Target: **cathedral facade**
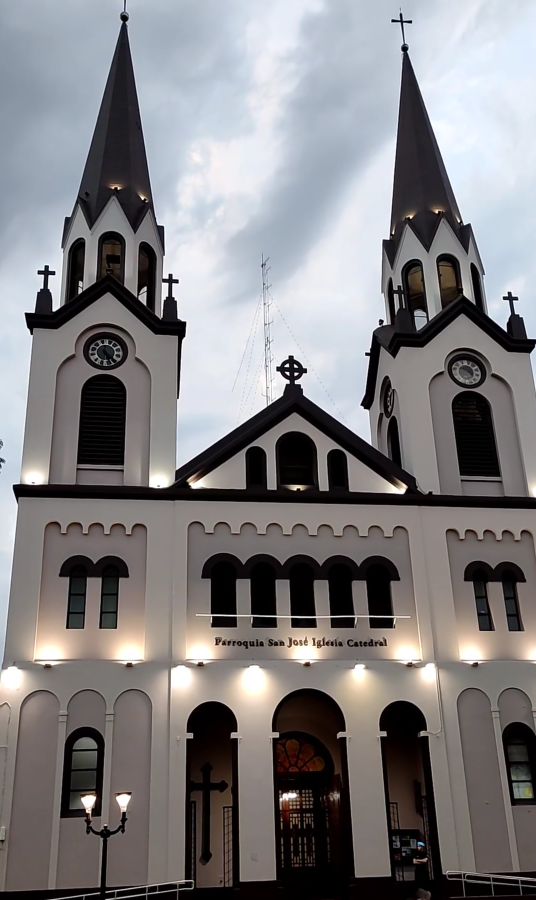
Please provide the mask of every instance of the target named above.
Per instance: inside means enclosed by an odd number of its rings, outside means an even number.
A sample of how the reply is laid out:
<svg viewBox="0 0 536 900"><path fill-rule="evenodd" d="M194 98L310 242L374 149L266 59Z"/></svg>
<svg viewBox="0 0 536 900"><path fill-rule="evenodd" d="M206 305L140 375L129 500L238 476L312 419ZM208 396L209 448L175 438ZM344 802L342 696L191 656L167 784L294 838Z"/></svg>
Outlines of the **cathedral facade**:
<svg viewBox="0 0 536 900"><path fill-rule="evenodd" d="M529 356L535 346L512 302L506 331L488 316L483 267L473 231L463 220L404 44L391 228L381 255L385 318L373 334L363 404L370 414L371 445L307 399L302 367L291 356L281 368L288 382L280 399L176 471L177 404L185 323L178 318L171 276L161 300L165 235L155 216L125 14L77 199L63 232L64 261L60 303L55 309L46 279L27 322L33 341L16 536L0 709L1 764L0 883L6 891L78 892L98 885L100 842L86 833L81 795L93 795L92 825L118 824L117 793L132 792L126 830L109 841L108 884L119 886L193 880L196 889L232 889L248 895L331 898L365 891L386 896L414 877L413 857L418 840L426 844L428 880L438 883L447 871L512 872L536 870L536 608L532 593L536 580L536 395Z"/></svg>

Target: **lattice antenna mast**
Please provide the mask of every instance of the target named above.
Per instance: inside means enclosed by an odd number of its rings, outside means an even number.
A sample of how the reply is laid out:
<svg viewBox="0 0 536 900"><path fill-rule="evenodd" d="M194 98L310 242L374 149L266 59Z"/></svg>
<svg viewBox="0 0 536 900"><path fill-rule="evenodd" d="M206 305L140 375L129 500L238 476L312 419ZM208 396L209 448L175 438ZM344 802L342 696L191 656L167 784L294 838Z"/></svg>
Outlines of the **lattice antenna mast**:
<svg viewBox="0 0 536 900"><path fill-rule="evenodd" d="M267 407L274 401L273 382L274 378L273 371L274 357L273 359L272 345L273 341L272 334L272 300L270 292L271 285L269 283L268 279L270 268L268 265L269 258L265 259L263 254L261 263L262 279L263 321L264 329L264 364L265 386L264 394Z"/></svg>

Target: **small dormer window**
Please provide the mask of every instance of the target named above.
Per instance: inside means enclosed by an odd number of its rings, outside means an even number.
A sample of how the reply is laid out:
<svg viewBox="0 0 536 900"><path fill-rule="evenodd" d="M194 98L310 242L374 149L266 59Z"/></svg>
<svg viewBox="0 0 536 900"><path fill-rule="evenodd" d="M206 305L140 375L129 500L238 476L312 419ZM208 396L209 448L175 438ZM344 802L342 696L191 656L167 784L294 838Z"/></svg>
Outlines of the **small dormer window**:
<svg viewBox="0 0 536 900"><path fill-rule="evenodd" d="M154 312L155 308L156 265L156 256L151 246L146 243L142 243L139 248L138 269L138 282L137 293L138 299Z"/></svg>
<svg viewBox="0 0 536 900"><path fill-rule="evenodd" d="M441 302L442 308L444 308L449 304L457 299L462 293L460 273L458 263L454 256L440 256L437 262Z"/></svg>
<svg viewBox="0 0 536 900"><path fill-rule="evenodd" d="M99 277L102 278L110 274L123 284L124 280L125 246L123 238L118 233L106 233L100 238L99 245Z"/></svg>
<svg viewBox="0 0 536 900"><path fill-rule="evenodd" d="M416 330L420 330L428 321L428 313L423 269L422 262L415 260L406 265L404 269L403 276L405 290L408 308L410 312L414 322Z"/></svg>

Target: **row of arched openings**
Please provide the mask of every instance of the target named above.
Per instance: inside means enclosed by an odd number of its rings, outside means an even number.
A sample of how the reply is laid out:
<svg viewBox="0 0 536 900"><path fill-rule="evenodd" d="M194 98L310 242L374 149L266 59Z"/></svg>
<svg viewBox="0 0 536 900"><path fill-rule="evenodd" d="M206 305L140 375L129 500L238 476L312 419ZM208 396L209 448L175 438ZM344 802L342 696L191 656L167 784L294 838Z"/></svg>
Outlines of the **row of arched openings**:
<svg viewBox="0 0 536 900"><path fill-rule="evenodd" d="M352 583L357 580L366 582L367 604L370 629L392 629L394 624L391 582L400 580L397 568L391 561L373 556L358 566L354 561L337 556L321 565L307 557L295 557L282 564L274 558L264 556L254 557L244 564L232 556L221 554L206 561L201 576L210 580L210 603L211 625L215 628L237 628L237 579L242 578L250 581L250 611L252 628L276 628L279 622L276 581L285 579L289 583L291 627L304 629L317 627L315 581L324 580L328 582L330 622L332 628L354 628L356 623Z"/></svg>
<svg viewBox="0 0 536 900"><path fill-rule="evenodd" d="M406 264L402 272L402 282L408 308L411 314L417 331L427 323L429 315L423 266L420 260L412 260ZM439 283L441 306L445 307L462 295L463 290L459 263L455 257L450 255L440 255L437 260L437 270ZM482 286L480 274L476 265L472 263L470 268L474 300L477 307L482 310L484 309ZM396 311L393 282L390 278L388 285L387 293L390 322L394 323Z"/></svg>
<svg viewBox="0 0 536 900"><path fill-rule="evenodd" d="M465 581L473 582L473 588L478 626L480 631L495 631L495 625L490 606L488 592L488 585L492 582L497 582L501 584L502 589L506 622L509 631L517 632L524 631L519 602L517 585L526 581L524 574L520 567L512 563L501 563L493 569L489 564L482 562L473 562L465 570Z"/></svg>
<svg viewBox="0 0 536 900"><path fill-rule="evenodd" d="M125 240L119 233L109 232L102 235L99 241L98 252L97 280L107 275L113 275L119 282L124 283L125 261ZM152 247L144 242L140 244L138 256L138 273L137 296L151 311L155 311L156 283L156 255ZM72 300L79 295L83 289L86 251L85 239L79 239L73 243L69 252L66 301Z"/></svg>
<svg viewBox="0 0 536 900"><path fill-rule="evenodd" d="M317 448L313 440L302 432L290 432L279 439L276 445L277 482L279 487L285 487L293 489L306 489L318 486ZM245 458L246 478L246 487L252 489L267 489L267 458L265 450L258 446L247 449ZM332 449L327 455L328 484L329 490L349 491L348 463L346 453L339 449Z"/></svg>
<svg viewBox="0 0 536 900"><path fill-rule="evenodd" d="M501 474L491 407L486 398L480 394L466 390L456 396L452 402L452 414L457 454L459 473L461 477L500 478ZM387 454L397 465L402 466L401 446L397 419L394 415L390 420L387 429Z"/></svg>

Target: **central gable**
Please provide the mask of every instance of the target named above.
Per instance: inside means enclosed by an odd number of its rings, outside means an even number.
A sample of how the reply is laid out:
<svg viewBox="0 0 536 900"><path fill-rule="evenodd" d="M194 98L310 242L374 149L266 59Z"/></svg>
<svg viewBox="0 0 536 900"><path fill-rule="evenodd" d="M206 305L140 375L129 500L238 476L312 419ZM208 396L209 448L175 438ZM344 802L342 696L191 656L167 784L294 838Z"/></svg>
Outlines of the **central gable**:
<svg viewBox="0 0 536 900"><path fill-rule="evenodd" d="M176 487L189 486L196 489L276 491L280 494L299 491L331 491L334 496L351 493L401 493L418 490L413 477L302 395L301 388L288 388L281 398L176 472Z"/></svg>

